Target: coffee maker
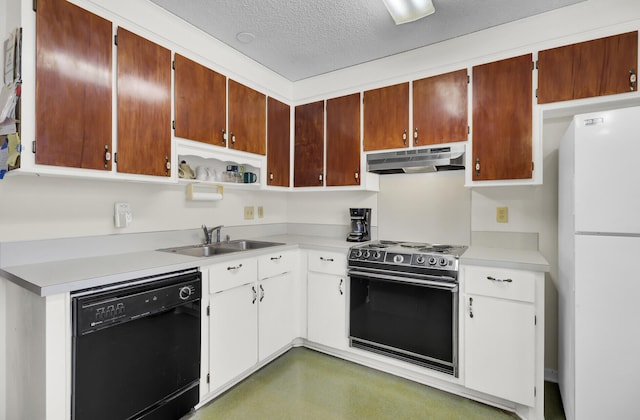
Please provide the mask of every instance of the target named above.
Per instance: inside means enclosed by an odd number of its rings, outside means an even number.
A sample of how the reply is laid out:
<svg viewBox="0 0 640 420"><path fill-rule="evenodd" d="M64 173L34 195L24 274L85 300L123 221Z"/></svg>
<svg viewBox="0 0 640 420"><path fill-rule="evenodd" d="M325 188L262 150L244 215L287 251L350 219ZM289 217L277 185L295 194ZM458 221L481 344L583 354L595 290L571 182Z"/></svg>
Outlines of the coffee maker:
<svg viewBox="0 0 640 420"><path fill-rule="evenodd" d="M370 241L370 228L371 208L350 208L351 230L346 239L347 241L354 242Z"/></svg>

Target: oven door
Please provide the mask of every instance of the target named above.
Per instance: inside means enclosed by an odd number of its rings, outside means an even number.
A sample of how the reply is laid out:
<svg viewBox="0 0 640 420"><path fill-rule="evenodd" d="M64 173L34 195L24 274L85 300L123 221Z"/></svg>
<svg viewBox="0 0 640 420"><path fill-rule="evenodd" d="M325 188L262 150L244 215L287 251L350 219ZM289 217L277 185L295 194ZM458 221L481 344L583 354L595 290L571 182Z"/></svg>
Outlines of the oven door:
<svg viewBox="0 0 640 420"><path fill-rule="evenodd" d="M437 370L458 377L458 284L454 281L443 281L437 277L420 279L355 270L350 270L350 304L349 337L351 346L381 354Z"/></svg>

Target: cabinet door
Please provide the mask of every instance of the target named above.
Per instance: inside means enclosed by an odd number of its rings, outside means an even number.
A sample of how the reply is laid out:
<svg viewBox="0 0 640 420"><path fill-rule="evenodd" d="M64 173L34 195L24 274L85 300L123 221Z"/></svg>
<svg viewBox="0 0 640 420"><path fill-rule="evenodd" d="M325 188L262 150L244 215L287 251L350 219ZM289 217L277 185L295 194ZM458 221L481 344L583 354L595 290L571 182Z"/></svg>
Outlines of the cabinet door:
<svg viewBox="0 0 640 420"><path fill-rule="evenodd" d="M338 349L344 349L348 348L346 328L346 277L310 272L308 276L308 340Z"/></svg>
<svg viewBox="0 0 640 420"><path fill-rule="evenodd" d="M266 154L266 97L265 95L239 83L233 80L229 79L228 93L229 101L228 107L229 119L229 147L234 149L262 155Z"/></svg>
<svg viewBox="0 0 640 420"><path fill-rule="evenodd" d="M614 94L628 92L637 90L637 83L630 78L637 74L638 46L638 31L627 33L551 49L538 52L538 103L546 103Z"/></svg>
<svg viewBox="0 0 640 420"><path fill-rule="evenodd" d="M294 187L314 187L323 186L324 148L324 101L320 101L295 107L295 128L294 181Z"/></svg>
<svg viewBox="0 0 640 420"><path fill-rule="evenodd" d="M409 143L407 130L409 125L409 83L403 83L364 92L363 106L364 110L364 151L408 147Z"/></svg>
<svg viewBox="0 0 640 420"><path fill-rule="evenodd" d="M467 314L465 324L465 385L469 388L531 407L534 403L535 367L535 312L533 304L475 295L466 295Z"/></svg>
<svg viewBox="0 0 640 420"><path fill-rule="evenodd" d="M224 135L226 126L226 77L204 66L175 53L174 61L175 75L175 136L210 144L221 146L225 145Z"/></svg>
<svg viewBox="0 0 640 420"><path fill-rule="evenodd" d="M253 283L210 295L210 334L209 338L211 391L218 388L244 372L257 363L257 340L258 336L257 325L257 285Z"/></svg>
<svg viewBox="0 0 640 420"><path fill-rule="evenodd" d="M290 183L290 107L287 105L270 97L268 99L267 149L267 184L271 186L276 186L289 187Z"/></svg>
<svg viewBox="0 0 640 420"><path fill-rule="evenodd" d="M326 143L327 155L326 186L337 186L360 185L360 93L350 95L327 100L326 110L327 114Z"/></svg>
<svg viewBox="0 0 640 420"><path fill-rule="evenodd" d="M414 146L419 146L452 142L466 141L468 137L468 77L466 68L458 71L413 81L413 120L414 124L413 141Z"/></svg>
<svg viewBox="0 0 640 420"><path fill-rule="evenodd" d="M532 54L525 55L473 67L473 140L472 177L473 181L484 180L507 180L532 178Z"/></svg>
<svg viewBox="0 0 640 420"><path fill-rule="evenodd" d="M37 3L36 27L36 164L107 170L111 170L112 126L112 26L110 22L64 0L50 0Z"/></svg>
<svg viewBox="0 0 640 420"><path fill-rule="evenodd" d="M288 272L277 276L262 280L258 283L259 301L258 327L259 335L259 360L262 360L291 343L294 338L294 311L293 278L292 273Z"/></svg>
<svg viewBox="0 0 640 420"><path fill-rule="evenodd" d="M171 51L122 28L118 28L117 59L117 84L118 90L117 101L118 135L117 166L118 172L162 176L170 176L171 128Z"/></svg>

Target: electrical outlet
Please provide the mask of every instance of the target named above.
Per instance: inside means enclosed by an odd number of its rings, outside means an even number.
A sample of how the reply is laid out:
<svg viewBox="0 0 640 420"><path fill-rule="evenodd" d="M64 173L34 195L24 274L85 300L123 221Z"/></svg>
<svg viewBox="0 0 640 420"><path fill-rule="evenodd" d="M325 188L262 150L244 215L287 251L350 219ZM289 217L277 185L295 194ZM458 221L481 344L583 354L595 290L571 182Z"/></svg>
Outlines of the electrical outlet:
<svg viewBox="0 0 640 420"><path fill-rule="evenodd" d="M244 209L244 218L245 220L249 220L254 219L254 207L252 206L245 206Z"/></svg>
<svg viewBox="0 0 640 420"><path fill-rule="evenodd" d="M118 202L114 204L114 224L116 228L121 228L129 226L132 221L132 212L130 204L125 202Z"/></svg>
<svg viewBox="0 0 640 420"><path fill-rule="evenodd" d="M264 216L264 211L263 206L258 206L258 218L263 218Z"/></svg>
<svg viewBox="0 0 640 420"><path fill-rule="evenodd" d="M496 222L501 223L508 223L508 207L497 207L496 210Z"/></svg>

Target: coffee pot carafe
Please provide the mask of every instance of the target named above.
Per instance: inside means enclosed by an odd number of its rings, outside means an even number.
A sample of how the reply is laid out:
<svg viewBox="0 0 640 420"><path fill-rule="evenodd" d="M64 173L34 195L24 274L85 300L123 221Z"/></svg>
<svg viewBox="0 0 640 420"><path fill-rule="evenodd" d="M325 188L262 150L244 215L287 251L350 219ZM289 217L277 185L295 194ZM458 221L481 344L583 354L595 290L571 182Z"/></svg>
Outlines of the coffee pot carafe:
<svg viewBox="0 0 640 420"><path fill-rule="evenodd" d="M370 226L371 208L350 208L351 230L346 239L347 241L354 242L370 241Z"/></svg>

